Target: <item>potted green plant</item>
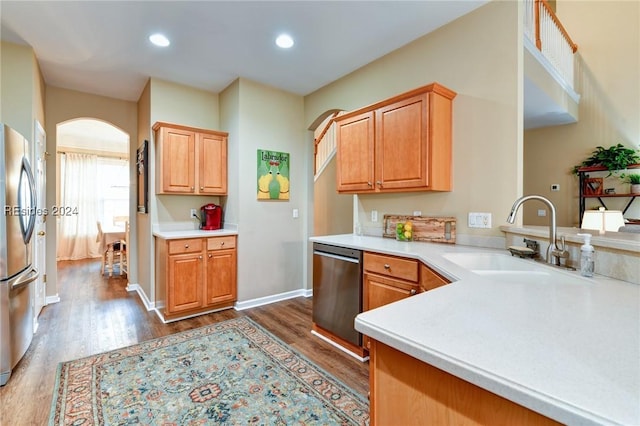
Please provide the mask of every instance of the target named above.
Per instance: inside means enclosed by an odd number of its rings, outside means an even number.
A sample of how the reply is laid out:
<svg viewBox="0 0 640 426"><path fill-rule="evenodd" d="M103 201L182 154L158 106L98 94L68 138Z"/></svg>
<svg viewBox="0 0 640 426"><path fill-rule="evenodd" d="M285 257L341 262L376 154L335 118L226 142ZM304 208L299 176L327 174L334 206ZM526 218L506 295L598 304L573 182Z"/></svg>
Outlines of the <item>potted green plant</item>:
<svg viewBox="0 0 640 426"><path fill-rule="evenodd" d="M578 174L578 170L583 167L597 166L604 167L609 173L608 177L614 172L626 169L630 165L640 163L640 158L639 151L628 148L619 143L608 148L598 146L587 159L580 164L573 167L573 174Z"/></svg>
<svg viewBox="0 0 640 426"><path fill-rule="evenodd" d="M630 193L633 194L640 194L640 174L624 174L626 175L621 175L625 181L631 184Z"/></svg>

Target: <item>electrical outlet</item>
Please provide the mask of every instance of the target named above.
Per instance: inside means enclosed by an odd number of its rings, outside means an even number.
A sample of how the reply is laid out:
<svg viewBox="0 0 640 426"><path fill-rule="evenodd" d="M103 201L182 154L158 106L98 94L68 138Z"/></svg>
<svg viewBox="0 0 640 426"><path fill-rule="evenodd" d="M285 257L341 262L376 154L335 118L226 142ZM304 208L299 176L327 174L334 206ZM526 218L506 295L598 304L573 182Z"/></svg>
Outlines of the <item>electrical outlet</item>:
<svg viewBox="0 0 640 426"><path fill-rule="evenodd" d="M551 191L555 192L560 191L560 184L552 184L550 188L551 190Z"/></svg>
<svg viewBox="0 0 640 426"><path fill-rule="evenodd" d="M294 218L298 218L299 216L299 210L297 209L293 209L292 213L292 217Z"/></svg>
<svg viewBox="0 0 640 426"><path fill-rule="evenodd" d="M491 221L491 213L482 213L472 212L468 214L468 228L492 228Z"/></svg>
<svg viewBox="0 0 640 426"><path fill-rule="evenodd" d="M547 211L545 210L547 209L539 209L537 210L537 214L539 217L543 217L546 216Z"/></svg>
<svg viewBox="0 0 640 426"><path fill-rule="evenodd" d="M190 218L198 218L197 214L197 210L195 208L191 208L193 209L190 209Z"/></svg>
<svg viewBox="0 0 640 426"><path fill-rule="evenodd" d="M378 220L378 214L377 210L372 210L371 213L371 221L373 222L377 222Z"/></svg>
<svg viewBox="0 0 640 426"><path fill-rule="evenodd" d="M421 216L422 214L422 212L420 211L413 211L413 216Z"/></svg>

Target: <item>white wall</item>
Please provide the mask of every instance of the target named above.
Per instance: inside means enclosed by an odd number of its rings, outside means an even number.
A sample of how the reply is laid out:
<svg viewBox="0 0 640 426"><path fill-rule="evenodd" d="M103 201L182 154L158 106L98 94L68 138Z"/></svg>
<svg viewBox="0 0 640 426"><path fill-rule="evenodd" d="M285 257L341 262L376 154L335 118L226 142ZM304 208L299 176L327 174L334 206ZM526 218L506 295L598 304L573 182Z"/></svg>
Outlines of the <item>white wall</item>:
<svg viewBox="0 0 640 426"><path fill-rule="evenodd" d="M235 201L229 197L227 208L231 217L237 217L239 226L238 247L238 298L240 302L300 289L304 283L305 266L303 261L306 244L304 228L308 211L306 207L307 183L312 173L308 168L309 149L306 137L308 133L303 126L303 97L269 87L244 79L239 79L223 92L221 98L223 125L233 132L229 160L230 182L237 172L237 178L233 184ZM257 152L258 148L290 153L290 199L286 201L257 201ZM293 209L298 209L300 217L295 220L292 216Z"/></svg>
<svg viewBox="0 0 640 426"><path fill-rule="evenodd" d="M471 239L477 237L488 238L499 245L502 234L497 227L504 223L513 201L522 193L522 35L519 4L515 2L492 2L427 35L381 58L327 86L305 97L305 122L310 123L324 111L332 109L351 110L436 81L458 93L453 102L453 191L445 193L412 193L359 196L364 226L381 228L381 223L368 223L371 210L377 209L381 218L383 213L410 214L415 210L421 210L424 215L451 215L458 218L458 236L465 233ZM489 212L493 215L493 229L467 229L467 213L472 211Z"/></svg>

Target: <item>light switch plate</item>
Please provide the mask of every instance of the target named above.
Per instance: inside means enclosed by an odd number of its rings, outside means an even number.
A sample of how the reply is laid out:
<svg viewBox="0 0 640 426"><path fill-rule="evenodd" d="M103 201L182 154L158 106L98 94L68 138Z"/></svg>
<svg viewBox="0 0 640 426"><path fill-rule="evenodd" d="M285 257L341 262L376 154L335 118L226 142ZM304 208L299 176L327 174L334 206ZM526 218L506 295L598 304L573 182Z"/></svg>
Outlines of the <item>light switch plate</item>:
<svg viewBox="0 0 640 426"><path fill-rule="evenodd" d="M473 212L468 213L468 228L492 228L491 221L491 213Z"/></svg>
<svg viewBox="0 0 640 426"><path fill-rule="evenodd" d="M372 210L371 213L371 221L373 222L377 222L378 220L378 214L377 210Z"/></svg>

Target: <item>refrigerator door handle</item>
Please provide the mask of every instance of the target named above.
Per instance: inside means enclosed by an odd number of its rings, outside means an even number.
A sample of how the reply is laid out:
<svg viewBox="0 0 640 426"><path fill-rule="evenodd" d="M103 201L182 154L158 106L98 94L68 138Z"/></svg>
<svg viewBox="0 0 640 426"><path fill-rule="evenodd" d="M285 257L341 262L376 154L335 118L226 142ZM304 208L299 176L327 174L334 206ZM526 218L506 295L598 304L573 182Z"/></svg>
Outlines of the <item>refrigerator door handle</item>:
<svg viewBox="0 0 640 426"><path fill-rule="evenodd" d="M23 287L39 278L39 273L35 268L31 268L33 269L27 274L18 278L12 285L11 288L13 290Z"/></svg>

